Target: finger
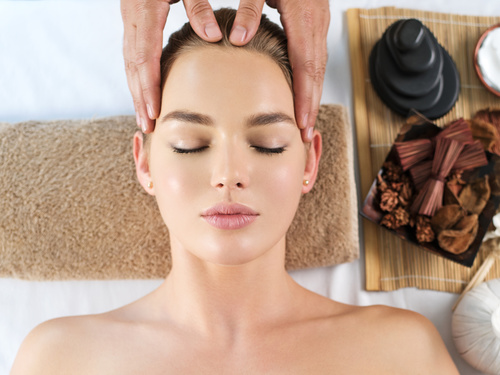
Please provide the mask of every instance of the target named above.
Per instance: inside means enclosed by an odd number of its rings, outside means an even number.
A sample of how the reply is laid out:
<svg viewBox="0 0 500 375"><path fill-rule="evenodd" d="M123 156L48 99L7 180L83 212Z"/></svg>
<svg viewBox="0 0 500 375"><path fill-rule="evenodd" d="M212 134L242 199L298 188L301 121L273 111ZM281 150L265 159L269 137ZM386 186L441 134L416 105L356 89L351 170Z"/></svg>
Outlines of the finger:
<svg viewBox="0 0 500 375"><path fill-rule="evenodd" d="M135 32L135 28L131 27L134 31L127 31L128 27L125 27L123 47L123 51L127 81L129 89L131 93L134 105L134 109L136 114L137 125L144 131L145 127L142 122L140 113L141 105L143 101L142 94L140 87L140 81L134 59L130 56L135 56Z"/></svg>
<svg viewBox="0 0 500 375"><path fill-rule="evenodd" d="M163 35L163 31L170 6L167 2L145 2L143 7L137 8L137 20L134 62L138 73L140 88L143 100L138 99L138 108L136 108L140 114L142 120L146 123L147 131L152 131L154 127L154 120L159 115L161 94L160 87L161 76L160 71L160 60L162 51Z"/></svg>
<svg viewBox="0 0 500 375"><path fill-rule="evenodd" d="M327 57L326 39L330 18L327 0L289 0L287 1L277 1L273 3L281 14L281 19L287 35L289 58L293 69L296 119L300 128L304 129L302 133L305 139L311 134L319 108Z"/></svg>
<svg viewBox="0 0 500 375"><path fill-rule="evenodd" d="M265 0L240 0L239 6L236 15L230 35L230 42L234 45L240 46L245 44L251 40L255 34L259 26L262 15L263 7Z"/></svg>
<svg viewBox="0 0 500 375"><path fill-rule="evenodd" d="M135 36L136 26L131 4L131 2L126 0L121 0L121 12L124 25L123 50L125 69L128 86L132 96L134 104L134 108L137 116L137 125L141 128L141 123L139 114L137 111L137 106L136 104L142 96L136 89L134 82L139 79L137 73L134 60L135 52Z"/></svg>
<svg viewBox="0 0 500 375"><path fill-rule="evenodd" d="M191 26L198 36L208 42L214 42L218 41L223 37L214 15L212 7L207 0L184 0L184 4Z"/></svg>
<svg viewBox="0 0 500 375"><path fill-rule="evenodd" d="M128 86L132 96L136 117L137 124L143 131L147 130L147 123L142 120L146 112L146 108L143 100L139 77L135 62L136 48L135 50L136 36L136 27L135 20L125 7L127 2L122 0L122 13L124 24L123 57L124 55L125 69Z"/></svg>
<svg viewBox="0 0 500 375"><path fill-rule="evenodd" d="M323 81L326 64L326 54L323 56L321 47L317 52L316 63L323 67L319 70L322 70L317 74L323 78L319 79L311 79L311 76L300 70L294 75L302 76L305 82L304 86L308 88L303 89L300 87L301 79L293 82L298 84L296 88L294 84L295 99L295 105L296 117L304 119L299 126L302 130L302 137L305 143L312 141L313 130L319 110L321 99L324 79ZM306 96L311 90L312 85L312 96L308 97ZM304 93L304 97L300 96Z"/></svg>

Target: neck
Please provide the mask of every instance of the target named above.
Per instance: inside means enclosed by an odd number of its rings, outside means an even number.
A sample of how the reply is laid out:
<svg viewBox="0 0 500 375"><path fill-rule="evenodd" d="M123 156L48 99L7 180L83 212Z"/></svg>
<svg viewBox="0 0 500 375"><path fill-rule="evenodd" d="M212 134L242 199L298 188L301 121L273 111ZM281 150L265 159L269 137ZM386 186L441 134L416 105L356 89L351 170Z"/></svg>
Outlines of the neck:
<svg viewBox="0 0 500 375"><path fill-rule="evenodd" d="M190 253L182 249L172 240L172 252L173 268L160 290L166 302L165 307L170 318L181 326L193 328L203 335L211 336L218 335L233 336L242 335L279 322L284 322L297 307L301 288L293 280L284 269L285 240L283 239L272 249L260 257L242 265L226 266L211 264L201 260Z"/></svg>

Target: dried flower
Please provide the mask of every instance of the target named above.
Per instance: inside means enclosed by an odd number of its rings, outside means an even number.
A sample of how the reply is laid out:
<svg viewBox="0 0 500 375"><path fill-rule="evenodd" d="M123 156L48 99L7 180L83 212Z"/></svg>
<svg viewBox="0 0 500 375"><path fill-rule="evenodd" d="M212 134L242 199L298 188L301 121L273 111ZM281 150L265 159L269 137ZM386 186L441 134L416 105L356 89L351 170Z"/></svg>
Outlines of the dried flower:
<svg viewBox="0 0 500 375"><path fill-rule="evenodd" d="M431 221L429 217L418 215L416 218L416 236L419 243L428 242L432 242L435 238L435 234L431 226Z"/></svg>
<svg viewBox="0 0 500 375"><path fill-rule="evenodd" d="M410 205L412 196L413 196L413 191L411 183L407 181L402 184L401 190L399 192L399 197L398 195L399 202L401 206L406 208Z"/></svg>
<svg viewBox="0 0 500 375"><path fill-rule="evenodd" d="M410 216L408 212L403 208L402 207L398 207L393 211L393 215L395 220L395 224L397 228L407 225L409 222Z"/></svg>
<svg viewBox="0 0 500 375"><path fill-rule="evenodd" d="M408 212L402 207L399 207L394 210L383 217L380 223L381 225L385 226L390 229L398 229L398 228L409 224L410 216Z"/></svg>
<svg viewBox="0 0 500 375"><path fill-rule="evenodd" d="M401 166L390 161L386 161L383 165L384 173L384 178L389 181L397 182L399 181L403 171Z"/></svg>
<svg viewBox="0 0 500 375"><path fill-rule="evenodd" d="M403 185L403 182L390 182L389 186L391 190L398 192L400 192Z"/></svg>
<svg viewBox="0 0 500 375"><path fill-rule="evenodd" d="M391 213L389 213L385 215L384 216L380 222L380 224L390 229L395 229L395 219L393 214Z"/></svg>
<svg viewBox="0 0 500 375"><path fill-rule="evenodd" d="M390 212L397 206L398 202L398 194L397 192L390 189L386 189L381 195L380 202L380 208L384 211Z"/></svg>
<svg viewBox="0 0 500 375"><path fill-rule="evenodd" d="M388 188L387 185L387 184L383 179L381 175L377 175L377 185L378 191L382 193L383 192Z"/></svg>

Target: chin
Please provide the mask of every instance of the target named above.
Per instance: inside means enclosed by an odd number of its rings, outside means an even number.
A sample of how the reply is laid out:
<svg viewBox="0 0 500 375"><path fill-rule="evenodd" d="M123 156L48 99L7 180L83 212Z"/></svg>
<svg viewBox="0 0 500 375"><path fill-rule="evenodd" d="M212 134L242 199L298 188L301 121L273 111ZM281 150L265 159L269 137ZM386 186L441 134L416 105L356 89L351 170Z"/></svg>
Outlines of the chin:
<svg viewBox="0 0 500 375"><path fill-rule="evenodd" d="M204 260L209 263L224 266L238 266L248 264L264 255L271 248L264 248L255 244L252 246L245 246L241 240L233 244L227 243L214 243L204 246L202 254L196 254L199 258Z"/></svg>
<svg viewBox="0 0 500 375"><path fill-rule="evenodd" d="M244 235L233 232L225 236L216 235L216 236L201 237L199 244L194 244L185 248L197 249L190 252L202 261L213 264L223 266L239 266L248 264L258 259L261 259L278 251L282 247L276 245L281 244L280 238L263 238L262 233L260 235L248 233ZM283 250L284 248L284 235L283 237ZM283 252L283 260L284 258L284 250Z"/></svg>

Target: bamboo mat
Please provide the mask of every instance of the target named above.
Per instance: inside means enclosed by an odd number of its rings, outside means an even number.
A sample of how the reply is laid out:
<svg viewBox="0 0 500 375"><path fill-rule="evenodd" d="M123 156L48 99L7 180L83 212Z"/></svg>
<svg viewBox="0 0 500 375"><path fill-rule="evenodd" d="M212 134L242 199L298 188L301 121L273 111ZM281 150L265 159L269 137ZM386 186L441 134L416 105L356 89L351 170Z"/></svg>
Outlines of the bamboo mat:
<svg viewBox="0 0 500 375"><path fill-rule="evenodd" d="M496 97L485 89L477 77L473 65L473 54L477 41L482 33L489 27L500 22L500 17L482 17L447 14L390 7L373 9L349 9L347 13L354 100L354 108L359 164L361 192L364 199L392 144L405 118L396 114L383 104L374 91L369 78L368 67L369 55L373 46L390 24L402 18L416 18L422 21L433 33L444 48L450 53L459 71L461 83L461 89L459 99L453 109L444 117L435 122L439 125L443 125L452 120L461 117L470 118L477 110L487 107L500 107L500 98ZM370 221L363 219L366 270L366 290L393 290L404 287L413 287L461 293L489 251L488 245L482 247L472 268L465 267L426 251L401 239ZM500 277L500 261L497 261L488 274L487 279Z"/></svg>

